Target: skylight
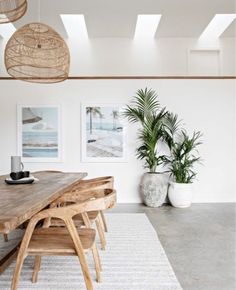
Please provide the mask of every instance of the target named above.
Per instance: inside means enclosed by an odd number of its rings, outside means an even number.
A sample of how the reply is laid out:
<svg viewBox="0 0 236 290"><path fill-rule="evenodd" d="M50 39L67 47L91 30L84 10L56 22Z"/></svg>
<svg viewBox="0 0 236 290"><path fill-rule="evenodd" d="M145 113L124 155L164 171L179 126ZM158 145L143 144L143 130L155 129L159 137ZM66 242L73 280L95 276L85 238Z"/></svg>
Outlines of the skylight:
<svg viewBox="0 0 236 290"><path fill-rule="evenodd" d="M5 39L7 39L11 37L12 35L16 30L15 26L11 23L4 23L6 24L1 24L0 27L0 36L4 38Z"/></svg>
<svg viewBox="0 0 236 290"><path fill-rule="evenodd" d="M88 38L87 28L86 25L85 21L84 16L83 14L62 14L60 15L66 30L68 35L68 37L87 38Z"/></svg>
<svg viewBox="0 0 236 290"><path fill-rule="evenodd" d="M135 32L134 38L152 38L155 36L161 17L161 15L159 14L152 14L148 15L138 15L137 20Z"/></svg>
<svg viewBox="0 0 236 290"><path fill-rule="evenodd" d="M216 14L213 18L200 36L199 39L202 40L214 40L218 38L229 26L236 18L236 14Z"/></svg>

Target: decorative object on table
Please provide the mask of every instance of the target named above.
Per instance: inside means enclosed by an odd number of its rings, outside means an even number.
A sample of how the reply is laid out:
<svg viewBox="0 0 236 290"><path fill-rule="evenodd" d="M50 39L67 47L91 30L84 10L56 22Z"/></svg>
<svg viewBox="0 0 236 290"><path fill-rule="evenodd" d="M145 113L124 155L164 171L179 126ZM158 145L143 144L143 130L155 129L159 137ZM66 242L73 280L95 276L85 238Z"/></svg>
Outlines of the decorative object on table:
<svg viewBox="0 0 236 290"><path fill-rule="evenodd" d="M30 176L28 177L22 178L15 180L10 177L11 178L6 178L5 181L6 183L11 185L24 184L30 184L34 182L34 181L38 179L34 178L34 176Z"/></svg>
<svg viewBox="0 0 236 290"><path fill-rule="evenodd" d="M11 171L10 176L12 180L17 180L25 178L29 178L30 176L30 172L28 171L21 171L19 172L12 172Z"/></svg>
<svg viewBox="0 0 236 290"><path fill-rule="evenodd" d="M26 184L31 183L35 181L35 177L31 176L29 171L22 171L24 170L24 166L22 162L21 161L21 156L11 156L11 170L10 177L6 178L5 181L8 184Z"/></svg>
<svg viewBox="0 0 236 290"><path fill-rule="evenodd" d="M171 129L167 137L168 141L167 143L169 147L170 151L170 156L165 158L165 162L169 167L170 172L173 179L170 183L168 194L169 199L172 205L175 207L185 208L190 206L192 201L192 183L196 175L194 167L200 160L199 153L198 155L197 147L202 144L200 140L202 135L199 131L193 133L192 138L182 129L177 129L175 135ZM170 114L169 123L169 128L172 128L176 126L176 116Z"/></svg>
<svg viewBox="0 0 236 290"><path fill-rule="evenodd" d="M146 89L137 90L137 93L131 105L127 105L123 113L124 117L127 118L130 123L139 123L140 127L138 133L138 140L140 144L136 151L137 158L145 161L144 168L147 168L149 171L143 175L140 186L141 194L145 204L151 207L157 207L163 204L167 196L168 178L168 174L161 172L157 172L157 168L163 164L164 160L164 155L159 154L161 143L163 144L165 128L164 124L167 113L165 109L161 109L158 101L156 91Z"/></svg>
<svg viewBox="0 0 236 290"><path fill-rule="evenodd" d="M48 106L44 105L18 105L18 154L22 156L24 162L57 162L61 161L61 141L60 118L60 106L52 105Z"/></svg>
<svg viewBox="0 0 236 290"><path fill-rule="evenodd" d="M19 19L26 13L27 9L27 0L0 0L0 24L5 23L13 22L18 20Z"/></svg>
<svg viewBox="0 0 236 290"><path fill-rule="evenodd" d="M5 64L7 72L13 77L20 80L37 83L54 83L63 81L67 79L69 74L70 58L69 50L67 44L59 34L49 26L39 22L37 23L30 23L18 29L11 37L7 43L5 50Z"/></svg>
<svg viewBox="0 0 236 290"><path fill-rule="evenodd" d="M126 142L125 127L121 117L122 105L118 104L83 104L81 110L82 110L81 114L82 118L81 122L82 126L82 162L126 162Z"/></svg>
<svg viewBox="0 0 236 290"><path fill-rule="evenodd" d="M11 171L12 173L16 173L20 172L24 170L24 166L22 162L21 161L21 156L11 156Z"/></svg>

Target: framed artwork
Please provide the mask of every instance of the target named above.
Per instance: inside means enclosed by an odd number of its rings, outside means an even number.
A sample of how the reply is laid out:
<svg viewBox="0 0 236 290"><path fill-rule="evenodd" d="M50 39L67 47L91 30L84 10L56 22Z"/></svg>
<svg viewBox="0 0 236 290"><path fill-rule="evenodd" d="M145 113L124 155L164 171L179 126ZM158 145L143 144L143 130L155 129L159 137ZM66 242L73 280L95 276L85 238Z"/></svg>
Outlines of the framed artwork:
<svg viewBox="0 0 236 290"><path fill-rule="evenodd" d="M18 154L22 156L23 162L61 162L61 145L60 110L60 106L56 106L52 105L49 106L45 105L18 105L18 114L17 118L18 134Z"/></svg>
<svg viewBox="0 0 236 290"><path fill-rule="evenodd" d="M122 119L121 112L124 105L118 104L83 104L81 107L81 123L82 139L81 137L82 145L82 162L126 162L126 135L124 123Z"/></svg>

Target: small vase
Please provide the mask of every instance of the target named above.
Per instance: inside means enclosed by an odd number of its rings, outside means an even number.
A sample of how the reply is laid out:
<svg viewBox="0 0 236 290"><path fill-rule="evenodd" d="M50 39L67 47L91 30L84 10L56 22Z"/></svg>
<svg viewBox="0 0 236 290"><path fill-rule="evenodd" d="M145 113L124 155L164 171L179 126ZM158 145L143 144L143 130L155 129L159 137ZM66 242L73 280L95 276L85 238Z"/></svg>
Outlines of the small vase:
<svg viewBox="0 0 236 290"><path fill-rule="evenodd" d="M192 202L192 184L190 183L180 183L170 182L170 184L168 192L168 196L171 203L173 207L183 208L190 207Z"/></svg>
<svg viewBox="0 0 236 290"><path fill-rule="evenodd" d="M143 178L142 176L140 187L141 195L145 204L150 207L157 207L161 206L164 202L166 198L167 194L168 182L168 175L165 173L144 173Z"/></svg>

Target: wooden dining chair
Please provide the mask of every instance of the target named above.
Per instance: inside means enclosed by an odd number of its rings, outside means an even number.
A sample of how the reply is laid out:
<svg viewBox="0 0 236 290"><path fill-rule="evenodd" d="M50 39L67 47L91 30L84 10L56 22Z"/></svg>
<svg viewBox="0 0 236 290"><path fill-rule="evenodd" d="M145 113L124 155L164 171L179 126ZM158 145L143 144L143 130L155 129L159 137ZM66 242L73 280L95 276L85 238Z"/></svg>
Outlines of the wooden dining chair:
<svg viewBox="0 0 236 290"><path fill-rule="evenodd" d="M109 188L114 189L114 177L112 176L101 176L103 177L99 177L90 179L83 179L73 186L72 190L84 190L88 189L92 186L95 186L101 182L109 182L109 184L105 185ZM101 215L103 227L106 233L107 231L108 233L108 229L105 217L103 211L100 212Z"/></svg>
<svg viewBox="0 0 236 290"><path fill-rule="evenodd" d="M114 177L112 176L101 176L103 177L99 177L90 179L84 179L80 180L76 183L73 185L72 190L75 190L82 187L85 188L89 186L89 184L93 184L97 182L100 182L109 181L112 188L114 187Z"/></svg>
<svg viewBox="0 0 236 290"><path fill-rule="evenodd" d="M72 188L71 187L71 191L89 189L91 185L95 185L96 182L110 181L109 188L114 189L114 177L112 176L101 176L103 177L98 177L90 179L85 179L81 180L74 184ZM103 211L100 212L100 213L104 230L106 232L108 232L108 229L105 217ZM57 173L63 173L63 171L55 170L46 170L42 171L36 171L36 173L44 172Z"/></svg>
<svg viewBox="0 0 236 290"><path fill-rule="evenodd" d="M112 176L101 176L103 177L98 177L90 179L82 179L81 182L82 183L86 184L87 183L103 181L111 181L113 184L114 186L114 177Z"/></svg>
<svg viewBox="0 0 236 290"><path fill-rule="evenodd" d="M116 202L116 190L106 189L98 191L97 198L93 197L92 199L82 203L77 203L76 197L75 199L70 198L69 202L73 202L74 204L67 206L47 209L40 212L32 217L28 225L21 243L17 258L16 265L12 281L11 290L16 290L18 285L21 271L25 257L29 255L37 256L36 257L34 270L32 278L32 282L36 282L41 262L41 257L45 255L77 255L79 259L87 290L93 290L93 286L88 267L84 254L90 250L92 251L95 265L97 281L101 282L100 270L101 272L101 264L95 241L96 231L87 224L87 228L77 229L73 221L73 217L79 214L85 214L90 211L103 210L113 207ZM65 223L65 228L50 227L48 228L36 228L36 225L42 220L47 218L55 218L60 219Z"/></svg>
<svg viewBox="0 0 236 290"><path fill-rule="evenodd" d="M70 200L74 200L76 198L77 202L81 203L87 200L95 197L96 199L99 190L107 189L111 189L110 181L100 181L98 182L91 183L85 187L83 186L76 186L76 190L67 192L61 197L59 198L50 205L50 207L58 207L66 205ZM104 226L101 214L102 211L92 211L86 214L91 224L95 223L97 228L101 244L101 250L105 250L106 245L106 241L104 231ZM84 215L76 215L73 220L77 228L78 227L86 226L86 220ZM64 225L62 221L54 218L55 219L45 220L44 225L46 227L52 226L63 227Z"/></svg>
<svg viewBox="0 0 236 290"><path fill-rule="evenodd" d="M89 185L91 185L97 182L105 181L109 181L110 183L109 189L110 188L114 189L114 177L112 176L101 176L103 177L98 177L90 179L85 179L81 180L74 184L72 188L71 189L72 191L82 189L82 188L84 189L88 188L89 190ZM100 212L103 227L105 232L108 232L108 229L105 217L103 211ZM63 173L63 171L55 170L45 170L41 171L36 171L36 173L44 172L57 173ZM91 214L92 216L92 213Z"/></svg>

